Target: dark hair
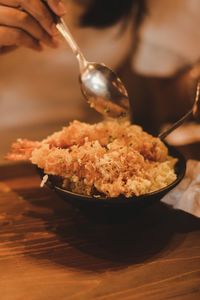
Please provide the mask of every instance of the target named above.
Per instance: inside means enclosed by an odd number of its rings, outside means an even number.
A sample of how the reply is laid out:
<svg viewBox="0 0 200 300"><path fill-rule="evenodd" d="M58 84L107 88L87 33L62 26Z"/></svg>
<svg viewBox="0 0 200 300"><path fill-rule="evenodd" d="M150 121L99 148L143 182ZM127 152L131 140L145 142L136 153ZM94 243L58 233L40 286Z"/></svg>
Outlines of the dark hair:
<svg viewBox="0 0 200 300"><path fill-rule="evenodd" d="M121 19L125 19L126 17L130 16L133 11L135 25L139 25L146 11L145 0L88 0L82 1L82 5L84 2L88 4L88 8L81 18L80 25L83 26L92 26L97 28L101 28L110 26L116 23Z"/></svg>

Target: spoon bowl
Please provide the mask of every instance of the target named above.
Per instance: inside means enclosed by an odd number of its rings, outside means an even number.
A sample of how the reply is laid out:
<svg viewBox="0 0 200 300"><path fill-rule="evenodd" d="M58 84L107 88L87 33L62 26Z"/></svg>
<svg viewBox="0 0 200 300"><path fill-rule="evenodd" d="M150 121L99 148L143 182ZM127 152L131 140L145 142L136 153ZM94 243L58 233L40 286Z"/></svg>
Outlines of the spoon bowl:
<svg viewBox="0 0 200 300"><path fill-rule="evenodd" d="M99 112L103 115L110 117L122 117L128 114L129 104L128 94L124 85L118 76L109 68L103 64L92 62L88 62L85 58L83 54L72 36L65 22L62 18L58 18L56 27L67 42L70 46L78 61L79 65L80 74L79 79L82 93L92 108Z"/></svg>
<svg viewBox="0 0 200 300"><path fill-rule="evenodd" d="M92 108L93 106L97 111L106 116L113 117L121 117L125 116L129 107L128 95L126 90L122 82L116 74L115 72L114 72L103 64L92 63L88 63L81 73L80 78L81 88L82 92Z"/></svg>

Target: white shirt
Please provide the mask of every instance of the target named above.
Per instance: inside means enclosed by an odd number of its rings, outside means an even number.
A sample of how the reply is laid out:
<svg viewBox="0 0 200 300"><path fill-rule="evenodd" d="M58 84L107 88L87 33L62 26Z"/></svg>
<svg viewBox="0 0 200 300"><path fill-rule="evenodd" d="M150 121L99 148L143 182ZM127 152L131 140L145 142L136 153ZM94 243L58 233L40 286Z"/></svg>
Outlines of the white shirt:
<svg viewBox="0 0 200 300"><path fill-rule="evenodd" d="M145 18L140 28L139 34L140 42L136 53L132 61L132 65L135 71L141 74L153 76L172 76L180 69L185 67L188 65L192 65L200 59L200 0L147 0L148 14Z"/></svg>

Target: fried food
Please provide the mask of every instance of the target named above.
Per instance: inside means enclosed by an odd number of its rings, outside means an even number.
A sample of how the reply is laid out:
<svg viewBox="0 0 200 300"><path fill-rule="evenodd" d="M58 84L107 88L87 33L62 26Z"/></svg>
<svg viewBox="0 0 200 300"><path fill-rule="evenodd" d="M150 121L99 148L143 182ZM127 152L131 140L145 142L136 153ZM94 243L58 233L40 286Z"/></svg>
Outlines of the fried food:
<svg viewBox="0 0 200 300"><path fill-rule="evenodd" d="M116 197L123 194L127 197L136 196L152 192L165 187L174 181L176 177L174 170L176 159L169 156L167 148L161 140L143 131L142 128L136 125L132 125L127 121L107 120L93 125L77 121L73 121L70 125L55 133L40 142L29 141L20 139L13 145L7 158L13 160L29 160L43 170L45 174L58 176L62 178L63 186L66 189L80 194L89 195L100 194L109 197Z"/></svg>

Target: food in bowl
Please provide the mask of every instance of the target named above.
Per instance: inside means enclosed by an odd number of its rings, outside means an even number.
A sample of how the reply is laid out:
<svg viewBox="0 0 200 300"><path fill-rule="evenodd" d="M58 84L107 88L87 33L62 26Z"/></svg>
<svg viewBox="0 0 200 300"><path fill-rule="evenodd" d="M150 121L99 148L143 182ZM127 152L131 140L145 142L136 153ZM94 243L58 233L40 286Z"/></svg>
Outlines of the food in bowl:
<svg viewBox="0 0 200 300"><path fill-rule="evenodd" d="M174 169L177 159L170 156L166 145L158 138L144 132L140 126L130 124L128 121L116 120L106 120L92 125L78 121L74 121L60 131L53 134L40 142L19 139L13 144L10 152L6 157L11 160L29 160L39 168L43 170L45 174L57 176L62 179L62 187L69 191L83 195L102 195L108 197L117 197L121 195L128 197L137 196L153 192L161 189L167 186L176 180L176 174ZM48 178L45 175L43 183Z"/></svg>

